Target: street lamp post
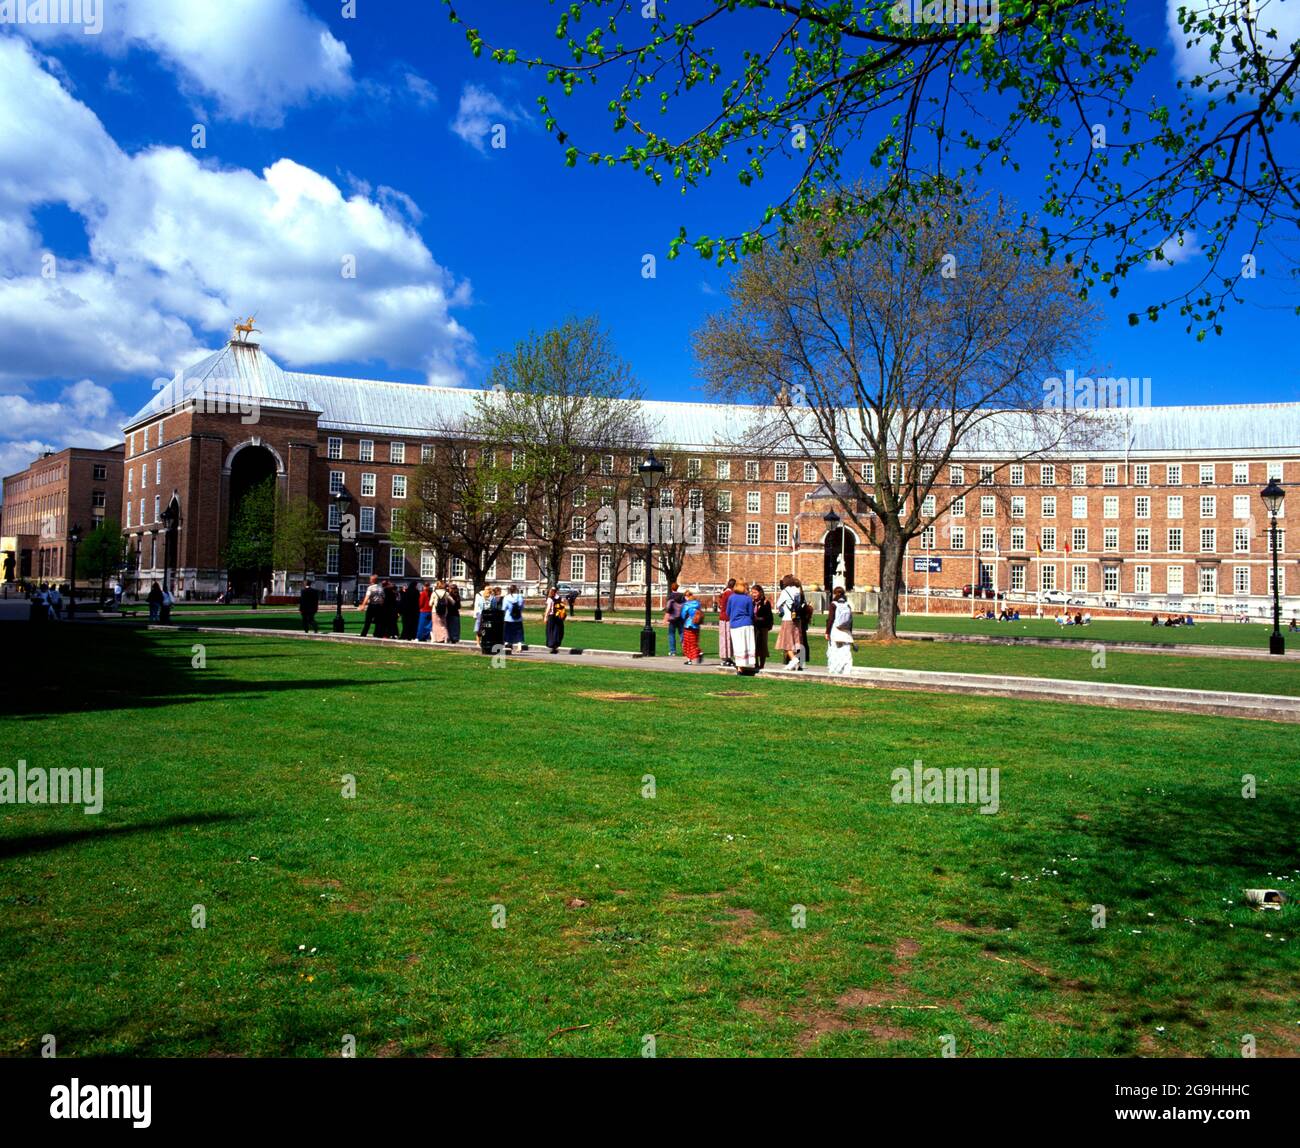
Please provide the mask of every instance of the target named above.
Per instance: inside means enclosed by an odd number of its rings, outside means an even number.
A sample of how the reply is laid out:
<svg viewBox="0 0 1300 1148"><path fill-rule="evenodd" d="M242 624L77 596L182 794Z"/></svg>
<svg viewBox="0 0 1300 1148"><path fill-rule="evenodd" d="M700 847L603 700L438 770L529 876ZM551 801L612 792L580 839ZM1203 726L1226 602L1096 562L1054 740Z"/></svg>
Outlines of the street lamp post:
<svg viewBox="0 0 1300 1148"><path fill-rule="evenodd" d="M661 481L665 471L664 464L655 458L652 449L638 469L646 497L647 517L646 521L647 539L645 581L645 624L641 634L641 655L646 658L655 656L656 638L651 622L651 574L653 550L653 532L651 528L653 496Z"/></svg>
<svg viewBox="0 0 1300 1148"><path fill-rule="evenodd" d="M450 577L451 539L445 533L439 537L439 575L444 582L449 581Z"/></svg>
<svg viewBox="0 0 1300 1148"><path fill-rule="evenodd" d="M334 505L338 508L337 523L336 590L336 614L332 628L334 633L344 633L345 625L342 612L343 546L345 535L345 523L351 507L352 497L345 486L341 486L334 498Z"/></svg>
<svg viewBox="0 0 1300 1148"><path fill-rule="evenodd" d="M1285 496L1284 488L1272 477L1261 493L1261 497L1269 512L1271 520L1270 534L1273 564L1273 615L1274 625L1269 644L1270 655L1282 655L1285 651L1285 645L1280 626L1280 596L1277 521L1278 513Z"/></svg>
<svg viewBox="0 0 1300 1148"><path fill-rule="evenodd" d="M69 592L69 601L67 615L69 619L75 619L76 603L76 584L77 552L81 537L82 529L80 524L74 524L69 535L72 551L72 568Z"/></svg>
<svg viewBox="0 0 1300 1148"><path fill-rule="evenodd" d="M163 588L165 592L170 590L170 555L172 540L179 518L179 508L174 497L163 511L162 518L164 525L164 569Z"/></svg>

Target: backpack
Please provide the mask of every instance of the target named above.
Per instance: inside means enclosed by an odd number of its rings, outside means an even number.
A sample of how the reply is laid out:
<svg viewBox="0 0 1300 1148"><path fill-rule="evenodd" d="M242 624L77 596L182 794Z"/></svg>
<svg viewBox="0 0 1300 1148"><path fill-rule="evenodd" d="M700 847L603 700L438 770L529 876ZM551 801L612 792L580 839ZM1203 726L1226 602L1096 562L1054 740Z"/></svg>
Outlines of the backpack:
<svg viewBox="0 0 1300 1148"><path fill-rule="evenodd" d="M567 616L567 608L562 601L557 600L553 613L556 618L561 621L565 620Z"/></svg>
<svg viewBox="0 0 1300 1148"><path fill-rule="evenodd" d="M436 614L441 618L445 618L448 612L449 603L445 592L442 597L438 599L435 609Z"/></svg>
<svg viewBox="0 0 1300 1148"><path fill-rule="evenodd" d="M516 601L510 605L510 620L513 622L522 621L522 602Z"/></svg>
<svg viewBox="0 0 1300 1148"><path fill-rule="evenodd" d="M681 603L675 598L670 598L667 608L666 613L669 620L677 620L681 615Z"/></svg>

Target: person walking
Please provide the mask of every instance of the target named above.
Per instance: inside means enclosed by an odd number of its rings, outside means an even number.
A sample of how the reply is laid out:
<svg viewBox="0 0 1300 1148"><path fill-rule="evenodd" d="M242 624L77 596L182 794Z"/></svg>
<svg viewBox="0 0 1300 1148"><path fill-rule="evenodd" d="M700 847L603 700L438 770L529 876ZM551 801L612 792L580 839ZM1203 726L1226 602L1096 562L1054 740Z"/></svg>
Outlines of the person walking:
<svg viewBox="0 0 1300 1148"><path fill-rule="evenodd" d="M447 641L451 644L459 644L461 631L461 617L462 601L459 587L454 581L447 584L447 609L446 620L448 637Z"/></svg>
<svg viewBox="0 0 1300 1148"><path fill-rule="evenodd" d="M436 583L432 598L431 636L433 641L439 643L446 643L449 638L447 619L450 606L446 583L440 579Z"/></svg>
<svg viewBox="0 0 1300 1148"><path fill-rule="evenodd" d="M754 602L750 595L747 582L737 581L727 602L727 618L733 665L740 674L751 675L756 672L756 647L754 625Z"/></svg>
<svg viewBox="0 0 1300 1148"><path fill-rule="evenodd" d="M481 626L481 618L485 604L491 593L486 586L475 591L473 602L473 631L477 639L480 634Z"/></svg>
<svg viewBox="0 0 1300 1148"><path fill-rule="evenodd" d="M430 640L432 629L432 583L426 580L421 587L418 602L419 619L417 627L416 640L420 642L426 642Z"/></svg>
<svg viewBox="0 0 1300 1148"><path fill-rule="evenodd" d="M685 595L680 592L677 581L672 581L670 585L668 594L665 601L664 619L667 627L669 656L675 656L680 646L684 646L682 615L682 607L686 600Z"/></svg>
<svg viewBox="0 0 1300 1148"><path fill-rule="evenodd" d="M302 621L304 632L320 632L316 621L319 605L319 592L314 587L310 578L305 580L300 593L298 606Z"/></svg>
<svg viewBox="0 0 1300 1148"><path fill-rule="evenodd" d="M568 609L565 601L560 597L558 589L553 586L548 590L544 612L546 635L546 644L552 654L556 654L563 641L565 624Z"/></svg>
<svg viewBox="0 0 1300 1148"><path fill-rule="evenodd" d="M419 585L417 581L411 579L400 592L399 601L399 611L401 619L401 639L407 641L415 640L419 624Z"/></svg>
<svg viewBox="0 0 1300 1148"><path fill-rule="evenodd" d="M371 574L368 585L360 607L364 612L363 626L361 632L362 637L369 636L371 627L375 627L375 637L381 637L382 618L383 590L377 575Z"/></svg>
<svg viewBox="0 0 1300 1148"><path fill-rule="evenodd" d="M719 656L721 665L734 667L735 663L732 656L732 648L728 609L729 602L736 585L736 579L730 578L717 600L717 606L719 614Z"/></svg>
<svg viewBox="0 0 1300 1148"><path fill-rule="evenodd" d="M799 620L802 612L802 597L792 575L785 575L780 582L781 589L775 607L780 624L776 646L782 652L785 668L801 669L803 658L801 653L802 643Z"/></svg>
<svg viewBox="0 0 1300 1148"><path fill-rule="evenodd" d="M750 591L750 595L754 602L755 655L757 670L762 670L770 656L769 636L774 624L773 607L761 584L755 584Z"/></svg>
<svg viewBox="0 0 1300 1148"><path fill-rule="evenodd" d="M159 621L163 597L160 585L155 579L151 585L147 598L149 613L149 621L154 624Z"/></svg>
<svg viewBox="0 0 1300 1148"><path fill-rule="evenodd" d="M162 588L162 599L160 605L160 621L164 624L170 624L171 620L171 612L174 602L174 598L171 592L167 587Z"/></svg>
<svg viewBox="0 0 1300 1148"><path fill-rule="evenodd" d="M853 612L843 587L835 587L828 609L826 627L828 672L832 675L845 676L852 670L853 632Z"/></svg>
<svg viewBox="0 0 1300 1148"><path fill-rule="evenodd" d="M683 649L686 655L685 663L698 665L703 664L700 642L702 604L692 591L686 591L684 596L685 600L682 609L683 637Z"/></svg>
<svg viewBox="0 0 1300 1148"><path fill-rule="evenodd" d="M511 584L503 601L504 615L503 642L505 646L513 648L515 652L521 652L525 641L523 615L525 600L517 584Z"/></svg>

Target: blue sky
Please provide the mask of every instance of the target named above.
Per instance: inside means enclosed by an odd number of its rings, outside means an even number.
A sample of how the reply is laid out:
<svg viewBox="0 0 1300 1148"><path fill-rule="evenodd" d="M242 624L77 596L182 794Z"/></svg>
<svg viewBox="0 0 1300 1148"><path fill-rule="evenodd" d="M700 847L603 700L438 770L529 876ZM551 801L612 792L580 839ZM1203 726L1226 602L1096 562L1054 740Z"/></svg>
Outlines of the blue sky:
<svg viewBox="0 0 1300 1148"><path fill-rule="evenodd" d="M119 422L147 400L152 382L220 344L237 314L256 311L265 349L288 368L425 382L478 384L497 352L570 313L599 312L652 398L700 399L689 340L707 312L723 304L724 273L690 253L670 263L665 250L677 230L729 232L752 222L776 187L744 190L727 171L685 196L629 170L570 169L535 114L538 78L473 57L437 0L398 4L358 0L355 19L344 19L339 0L234 0L221 6L172 0L106 0L104 31L93 38L73 29L0 28L0 473L18 469L43 448L114 440ZM1264 275L1247 304L1229 313L1226 335L1197 345L1175 315L1130 329L1127 311L1171 293L1194 272L1186 265L1134 275L1096 334L1088 367L1150 378L1157 404L1300 400L1293 295ZM551 46L555 11L538 0L461 0L487 31L534 49ZM1153 90L1168 95L1179 57L1154 2L1135 27L1162 52L1149 77ZM578 137L604 142L606 125L598 101L563 104ZM1042 181L1032 164L998 185L1029 207ZM506 148L491 148L484 133L492 123L505 124ZM641 275L644 255L657 256L656 278ZM347 255L356 259L355 280L339 274ZM193 147L195 124L206 131L205 148Z"/></svg>

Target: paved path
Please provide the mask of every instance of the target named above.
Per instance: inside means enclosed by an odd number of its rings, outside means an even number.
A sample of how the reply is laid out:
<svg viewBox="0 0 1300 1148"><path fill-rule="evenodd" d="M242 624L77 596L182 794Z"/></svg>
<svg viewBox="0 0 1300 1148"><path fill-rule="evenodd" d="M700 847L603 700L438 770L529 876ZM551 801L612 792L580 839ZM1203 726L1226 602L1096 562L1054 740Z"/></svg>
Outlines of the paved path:
<svg viewBox="0 0 1300 1148"><path fill-rule="evenodd" d="M797 673L771 665L761 676L793 682L810 681L839 685L1068 702L1123 708L1197 713L1300 723L1300 697L1173 688L1062 679L1020 677L856 666L849 677L831 677L823 667L809 666ZM507 657L528 662L601 667L734 678L738 675L717 665L691 666L674 657L642 658L638 652L571 648L554 655L541 645ZM306 634L278 629L189 626L185 624L154 629L383 646L410 649L417 644L394 639L362 638L358 635ZM422 643L422 647L470 656L483 656L475 644L464 642L458 644Z"/></svg>

